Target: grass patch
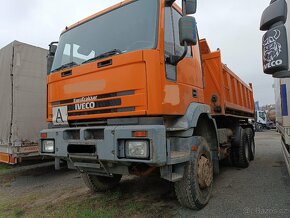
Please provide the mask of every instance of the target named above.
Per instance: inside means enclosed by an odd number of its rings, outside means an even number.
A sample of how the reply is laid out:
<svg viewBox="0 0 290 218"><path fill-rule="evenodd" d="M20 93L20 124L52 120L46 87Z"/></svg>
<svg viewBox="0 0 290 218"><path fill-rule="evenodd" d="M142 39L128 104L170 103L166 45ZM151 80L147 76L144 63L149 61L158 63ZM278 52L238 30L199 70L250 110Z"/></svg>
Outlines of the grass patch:
<svg viewBox="0 0 290 218"><path fill-rule="evenodd" d="M0 174L6 173L7 172L14 167L11 166L6 164L0 164Z"/></svg>
<svg viewBox="0 0 290 218"><path fill-rule="evenodd" d="M14 218L21 217L23 216L25 212L24 209L23 209L17 205L13 204L15 203L7 202L0 202L0 218L9 217Z"/></svg>
<svg viewBox="0 0 290 218"><path fill-rule="evenodd" d="M70 197L59 201L48 201L33 206L33 204L43 198L43 194L30 194L20 197L16 197L8 202L0 198L0 218L12 217L13 218L22 217L35 218L33 217L52 218L96 218L94 217L103 218L125 218L134 216L135 217L143 217L146 206L146 202L143 200L136 197L129 196L125 193L123 193L119 190L111 191L103 194L93 195L87 193L79 196Z"/></svg>
<svg viewBox="0 0 290 218"><path fill-rule="evenodd" d="M102 196L98 197L98 201L105 206L106 205L112 203L110 202L115 202L121 200L122 194L121 192L117 191L110 191L108 192L103 194Z"/></svg>
<svg viewBox="0 0 290 218"><path fill-rule="evenodd" d="M64 205L64 207L56 209L52 214L48 215L49 216L60 218L64 217L79 218L95 218L93 217L107 218L116 217L118 213L118 209L114 207L109 208L103 207L92 207L91 205L87 205L80 203L75 203L71 204L67 203L69 204Z"/></svg>
<svg viewBox="0 0 290 218"><path fill-rule="evenodd" d="M142 211L144 207L145 207L143 203L134 201L129 201L125 206L125 210L127 215L132 215L137 213L141 213L139 212Z"/></svg>
<svg viewBox="0 0 290 218"><path fill-rule="evenodd" d="M77 198L76 197L65 200L64 202L58 203L58 205L50 205L45 208L45 213L41 212L42 216L47 217L64 218L62 217L77 218L92 218L96 217L105 218L118 217L120 210L115 204L119 199L120 193L114 192L115 193L106 194L103 196L81 196Z"/></svg>
<svg viewBox="0 0 290 218"><path fill-rule="evenodd" d="M67 218L94 218L96 217L101 218L105 218L126 217L141 214L145 205L140 202L127 199L124 199L122 193L118 191L114 191L112 192L108 192L104 194L96 196L94 195L85 195L77 197L70 198L58 203L51 205L46 206L42 211L35 211L31 214L25 214L29 217L34 217L39 216L44 217Z"/></svg>
<svg viewBox="0 0 290 218"><path fill-rule="evenodd" d="M0 218L5 218L9 217L10 218L25 217L25 215L27 211L25 210L40 196L36 193L32 193L34 194L30 194L19 197L16 196L8 200L8 201L4 198L0 198Z"/></svg>

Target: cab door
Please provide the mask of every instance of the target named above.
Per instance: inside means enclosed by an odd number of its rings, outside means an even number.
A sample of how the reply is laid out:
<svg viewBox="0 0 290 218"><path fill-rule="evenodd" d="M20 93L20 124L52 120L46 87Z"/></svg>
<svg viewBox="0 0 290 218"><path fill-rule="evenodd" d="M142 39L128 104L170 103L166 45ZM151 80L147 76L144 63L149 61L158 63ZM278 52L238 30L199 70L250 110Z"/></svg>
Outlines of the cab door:
<svg viewBox="0 0 290 218"><path fill-rule="evenodd" d="M203 80L202 67L199 44L192 47L188 47L188 52L185 58L181 61L175 66L166 61L166 79L168 83L175 83L179 90L179 95L182 99L182 103L185 103L184 107L192 102L203 102ZM166 59L171 55L176 55L181 56L184 51L184 47L180 45L179 38L179 20L182 16L178 9L173 6L171 7L165 7L165 35L164 39L165 59Z"/></svg>

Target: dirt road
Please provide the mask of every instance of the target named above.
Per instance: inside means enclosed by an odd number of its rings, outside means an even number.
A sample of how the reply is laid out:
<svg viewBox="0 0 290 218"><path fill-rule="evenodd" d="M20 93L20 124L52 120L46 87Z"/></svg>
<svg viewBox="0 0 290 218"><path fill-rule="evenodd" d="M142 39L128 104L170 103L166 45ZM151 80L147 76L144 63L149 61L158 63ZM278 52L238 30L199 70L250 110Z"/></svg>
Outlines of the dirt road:
<svg viewBox="0 0 290 218"><path fill-rule="evenodd" d="M211 200L207 207L200 211L193 211L180 207L175 197L173 185L157 178L147 178L125 177L118 188L108 193L92 195L84 185L79 175L74 171L63 170L55 172L52 167L42 168L14 174L0 175L0 217L129 217L235 217L290 217L290 179L282 159L281 149L278 133L272 132L256 133L256 158L247 169L242 169L223 167L220 174L215 180L213 195Z"/></svg>

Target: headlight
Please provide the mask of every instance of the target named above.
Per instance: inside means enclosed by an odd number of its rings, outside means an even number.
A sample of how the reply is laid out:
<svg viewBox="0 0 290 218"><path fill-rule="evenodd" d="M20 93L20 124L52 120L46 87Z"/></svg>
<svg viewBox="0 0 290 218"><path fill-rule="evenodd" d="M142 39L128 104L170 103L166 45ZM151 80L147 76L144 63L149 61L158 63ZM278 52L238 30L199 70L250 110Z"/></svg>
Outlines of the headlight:
<svg viewBox="0 0 290 218"><path fill-rule="evenodd" d="M141 140L139 141L127 141L126 144L126 157L128 158L132 158L145 159L149 158L149 145L148 141Z"/></svg>
<svg viewBox="0 0 290 218"><path fill-rule="evenodd" d="M42 143L42 152L47 153L54 153L55 149L54 141L52 140L43 140Z"/></svg>

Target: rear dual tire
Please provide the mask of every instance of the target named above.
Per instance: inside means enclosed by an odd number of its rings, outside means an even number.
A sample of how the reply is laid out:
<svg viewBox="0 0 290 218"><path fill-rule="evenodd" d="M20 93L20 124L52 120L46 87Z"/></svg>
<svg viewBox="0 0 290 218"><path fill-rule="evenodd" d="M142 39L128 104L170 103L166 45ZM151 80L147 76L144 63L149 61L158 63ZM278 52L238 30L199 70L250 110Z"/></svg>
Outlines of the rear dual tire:
<svg viewBox="0 0 290 218"><path fill-rule="evenodd" d="M221 161L221 163L225 166L234 166L239 167L246 168L249 166L249 162L254 160L255 156L255 148L254 133L252 129L251 128L248 128L244 129L240 129L240 136L239 134L240 139L238 143L234 144L232 144L231 152L229 156Z"/></svg>
<svg viewBox="0 0 290 218"><path fill-rule="evenodd" d="M241 129L240 138L240 142L238 146L233 148L233 155L232 153L234 165L238 167L245 168L249 167L249 165L250 161L254 160L255 154L255 148L254 135L252 129L248 128L244 129Z"/></svg>

